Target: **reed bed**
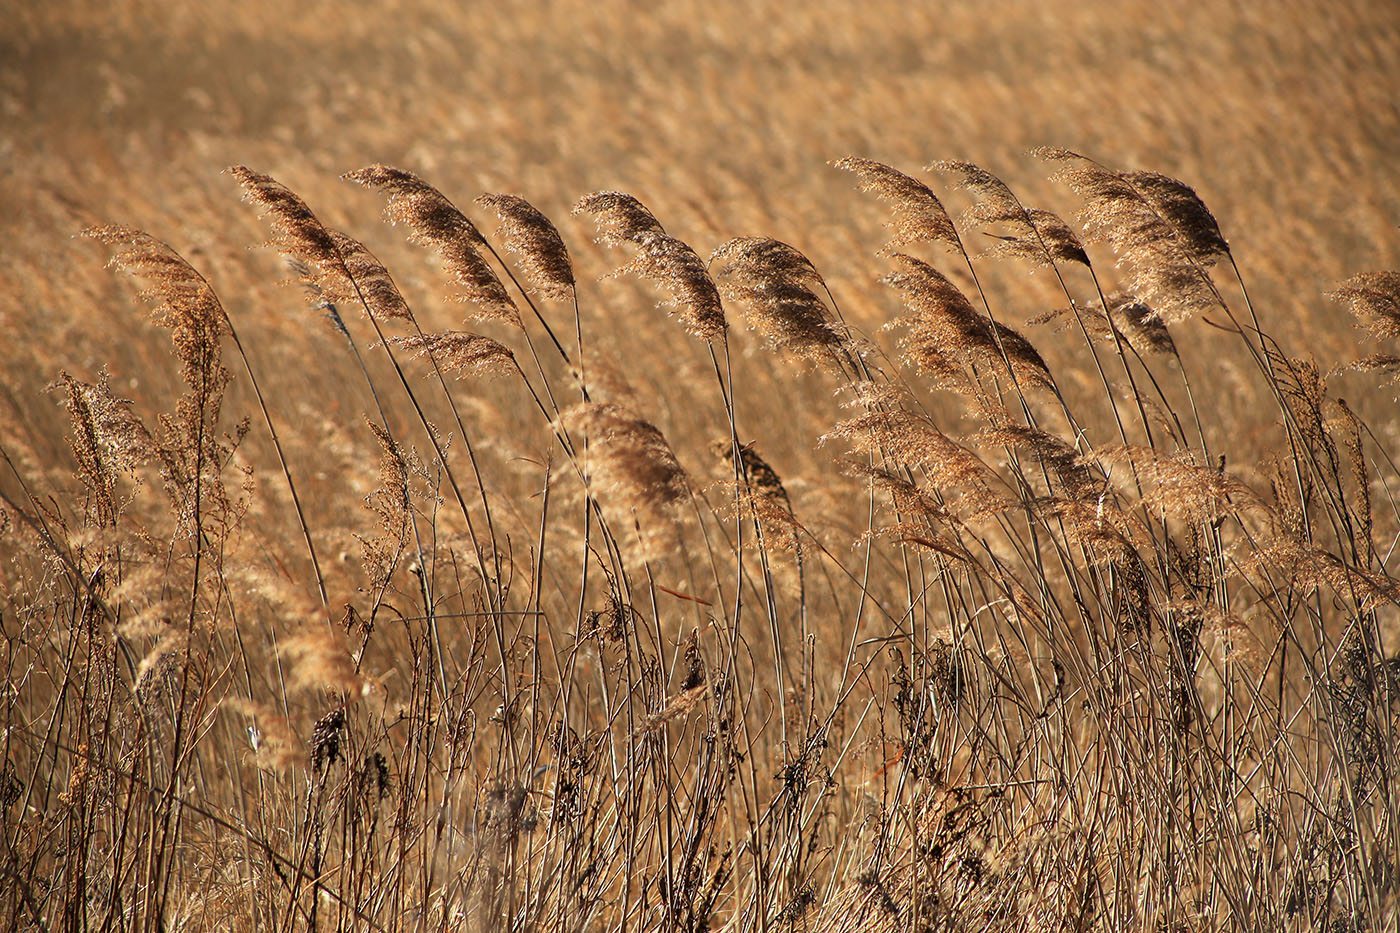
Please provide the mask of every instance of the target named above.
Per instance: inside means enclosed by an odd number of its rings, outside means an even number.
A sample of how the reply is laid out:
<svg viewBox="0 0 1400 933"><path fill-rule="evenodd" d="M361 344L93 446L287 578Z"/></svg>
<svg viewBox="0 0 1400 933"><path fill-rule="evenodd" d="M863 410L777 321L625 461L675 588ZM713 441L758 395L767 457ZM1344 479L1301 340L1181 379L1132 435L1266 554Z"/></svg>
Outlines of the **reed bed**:
<svg viewBox="0 0 1400 933"><path fill-rule="evenodd" d="M519 193L441 190L416 172L378 163L346 174L341 203L328 210L252 167L227 171L270 238L247 264L283 256L284 306L310 329L295 365L341 373L318 397L288 394L287 356L250 339L247 303L220 293L187 246L127 226L89 225L87 260L129 279L172 350L159 405L124 395L125 372L52 373L66 447L12 419L0 425L0 610L5 620L3 911L13 929L808 931L1394 929L1400 922L1400 589L1393 424L1367 421L1400 336L1400 274L1361 270L1314 302L1348 311L1364 329L1359 362L1321 361L1276 336L1233 251L1232 229L1183 181L1051 147L1019 163L1018 174L1044 168L1071 217L1027 203L991 171L963 160L895 167L860 155L817 166L869 191L890 222L833 276L793 245L803 231L779 229L698 244L630 192L598 191L576 200L573 230L595 227L598 244L574 241ZM997 287L1008 267L1035 271L1053 310ZM418 265L390 270L368 241Z"/></svg>

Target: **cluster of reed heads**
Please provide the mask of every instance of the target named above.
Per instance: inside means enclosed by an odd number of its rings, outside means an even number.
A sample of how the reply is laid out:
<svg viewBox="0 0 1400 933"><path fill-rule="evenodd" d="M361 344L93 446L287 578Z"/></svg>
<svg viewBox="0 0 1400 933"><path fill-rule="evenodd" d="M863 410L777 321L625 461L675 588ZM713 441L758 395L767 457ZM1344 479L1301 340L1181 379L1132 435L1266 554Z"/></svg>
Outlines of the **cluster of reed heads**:
<svg viewBox="0 0 1400 933"><path fill-rule="evenodd" d="M404 170L376 164L344 176L384 196L387 219L434 253L473 330L431 328L364 242L327 226L293 190L244 166L230 169L372 399L362 433L379 457L354 553L340 550L303 492L317 430L288 417L209 281L171 246L128 226L87 229L138 280L172 343L183 391L166 412L139 412L104 373L54 383L71 417L71 482L43 483L13 438L0 450L6 666L0 905L18 929L813 931L1391 929L1400 921L1399 667L1392 424L1376 433L1328 386L1336 374L1287 352L1264 331L1217 220L1187 184L1153 172L1114 170L1070 151L1039 150L1081 202L1080 227L1023 202L996 176L966 161L928 167L971 205L955 221L926 181L867 158L834 162L889 206L886 284L903 304L893 343L850 323L823 275L799 249L767 236L730 239L705 259L630 194L604 190L575 206L626 259L612 274L651 282L691 337L701 381L675 387L720 427L709 437L668 438L590 320L628 328L621 287L602 283L605 309L585 314L577 267L555 223L518 195L486 194L475 205L500 224L490 237L433 185ZM802 459L764 442L792 402L730 343L741 319L793 381L836 391L816 476L786 477L771 464ZM1334 292L1379 341L1400 339L1400 274L1367 273ZM1034 318L995 300L978 271L1005 260L1052 278L1064 301ZM519 438L482 437L479 400L490 390L514 396ZM1027 329L1074 344L1075 382L1056 376ZM1266 411L1268 443L1231 436L1232 406ZM1213 332L1218 360L1185 359L1173 334L1194 327ZM1251 394L1226 398L1210 372L1228 358ZM1400 358L1376 354L1358 366L1395 371Z"/></svg>

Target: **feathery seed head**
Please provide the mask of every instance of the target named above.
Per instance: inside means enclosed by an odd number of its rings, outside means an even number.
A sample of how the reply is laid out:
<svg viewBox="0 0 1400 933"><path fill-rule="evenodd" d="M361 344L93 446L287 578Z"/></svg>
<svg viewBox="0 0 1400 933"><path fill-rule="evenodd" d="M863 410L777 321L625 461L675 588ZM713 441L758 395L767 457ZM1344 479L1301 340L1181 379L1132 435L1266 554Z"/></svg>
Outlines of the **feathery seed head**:
<svg viewBox="0 0 1400 933"><path fill-rule="evenodd" d="M680 321L692 335L708 341L723 339L727 329L720 295L703 261L688 244L667 234L651 212L635 197L621 192L607 191L587 195L577 203L574 213L592 213L600 229L599 242L610 247L630 242L638 249L630 260L609 275L635 274L660 286L671 294L670 304L678 308Z"/></svg>
<svg viewBox="0 0 1400 933"><path fill-rule="evenodd" d="M880 252L890 253L909 245L921 242L942 242L956 250L962 250L961 242L955 227L937 196L923 183L883 163L859 157L847 157L832 163L837 168L855 173L861 178L861 188L892 204L893 218L889 225L892 232L891 240Z"/></svg>
<svg viewBox="0 0 1400 933"><path fill-rule="evenodd" d="M592 215L599 227L599 242L611 246L630 241L635 242L637 238L645 234L659 234L665 232L658 220L636 197L620 191L601 191L586 195L579 200L573 209L574 214L587 213Z"/></svg>
<svg viewBox="0 0 1400 933"><path fill-rule="evenodd" d="M573 266L567 249L556 227L547 217L522 197L498 193L479 196L477 202L494 210L501 221L497 234L502 240L505 249L521 257L521 265L529 279L540 292L549 298L565 298L571 296L575 283Z"/></svg>
<svg viewBox="0 0 1400 933"><path fill-rule="evenodd" d="M1339 284L1327 297L1346 305L1358 322L1378 338L1400 338L1400 271L1381 271L1360 273Z"/></svg>
<svg viewBox="0 0 1400 933"><path fill-rule="evenodd" d="M365 245L349 235L336 231L330 231L341 258L346 275L330 277L322 287L320 300L336 304L361 299L365 308L373 317L413 321L413 315L387 269Z"/></svg>
<svg viewBox="0 0 1400 933"><path fill-rule="evenodd" d="M987 255L1022 258L1047 267L1058 261L1089 265L1089 259L1077 236L1063 220L1050 211L1026 207L1004 182L988 171L970 162L958 161L939 161L927 168L955 175L955 187L967 190L978 199L963 215L963 224L981 226L1004 223L1013 231L1010 235L990 234L997 242L987 250Z"/></svg>
<svg viewBox="0 0 1400 933"><path fill-rule="evenodd" d="M512 351L493 339L480 335L464 332L449 331L437 333L425 333L393 338L393 342L402 349L435 360L442 369L455 375L459 380L469 375L499 375L517 372L518 368Z"/></svg>
<svg viewBox="0 0 1400 933"><path fill-rule="evenodd" d="M243 187L245 200L264 209L265 215L271 219L276 236L273 243L277 248L319 270L324 266L337 264L339 260L335 242L330 232L302 199L287 187L270 176L236 164L227 170Z"/></svg>
<svg viewBox="0 0 1400 933"><path fill-rule="evenodd" d="M910 361L918 366L938 370L950 364L960 364L965 360L1006 372L1008 363L1016 378L1044 387L1053 386L1048 368L1036 349L1019 333L976 312L960 289L930 265L903 254L896 254L893 258L900 270L884 277L883 281L901 292L907 306L914 314L900 320L910 329L903 342Z"/></svg>
<svg viewBox="0 0 1400 933"><path fill-rule="evenodd" d="M1208 265L1229 254L1229 248L1213 215L1192 187L1179 180L1157 172L1139 170L1120 173L1123 179L1135 188L1173 229L1183 245L1199 263Z"/></svg>
<svg viewBox="0 0 1400 933"><path fill-rule="evenodd" d="M1079 154L1061 149L1039 149L1033 154L1066 164L1054 177L1086 198L1080 217L1089 236L1107 241L1129 274L1129 290L1158 310L1169 324L1219 306L1220 300L1206 267L1226 250L1212 218L1190 189L1175 180L1149 173L1115 172Z"/></svg>
<svg viewBox="0 0 1400 933"><path fill-rule="evenodd" d="M345 179L379 190L388 196L384 214L391 224L403 224L409 228L411 241L430 247L438 253L445 268L462 290L456 297L476 305L475 317L521 326L518 309L484 255L487 243L473 223L442 193L411 172L379 164L345 174Z"/></svg>
<svg viewBox="0 0 1400 933"><path fill-rule="evenodd" d="M715 277L722 295L748 308L748 323L774 346L816 360L832 360L831 351L841 345L841 339L827 307L811 286L821 287L821 278L808 259L794 248L775 239L746 237L731 240L715 250L710 259L711 267L718 265Z"/></svg>
<svg viewBox="0 0 1400 933"><path fill-rule="evenodd" d="M1167 325L1149 305L1128 294L1119 293L1108 296L1109 312L1106 316L1100 303L1079 305L1074 308L1062 307L1038 315L1029 321L1033 324L1043 324L1059 320L1058 331L1072 325L1076 311L1085 328L1093 337L1111 341L1115 334L1134 348L1140 355L1163 354L1175 355L1176 347Z"/></svg>
<svg viewBox="0 0 1400 933"><path fill-rule="evenodd" d="M606 505L632 513L636 517L642 557L658 557L673 546L677 527L676 507L684 500L689 488L686 475L661 431L626 407L618 404L589 402L577 405L561 414L560 424L568 430L582 432L588 439L588 464L590 493L600 495Z"/></svg>

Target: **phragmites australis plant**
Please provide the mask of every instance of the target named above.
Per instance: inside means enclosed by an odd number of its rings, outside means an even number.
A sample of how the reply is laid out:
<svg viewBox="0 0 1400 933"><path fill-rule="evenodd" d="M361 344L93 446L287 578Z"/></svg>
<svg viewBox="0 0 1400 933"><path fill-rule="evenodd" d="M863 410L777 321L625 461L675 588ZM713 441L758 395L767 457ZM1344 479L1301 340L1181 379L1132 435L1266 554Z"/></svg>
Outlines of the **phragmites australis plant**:
<svg viewBox="0 0 1400 933"><path fill-rule="evenodd" d="M445 289L385 230L357 239L321 219L356 215L354 195L325 215L277 179L240 165L231 169L326 328L219 286L253 258L174 248L132 227L87 229L139 281L174 346L171 374L78 359L50 373L67 444L0 426L0 600L10 677L0 769L0 904L15 929L803 931L1381 930L1400 923L1400 594L1394 425L1352 387L1399 368L1400 274L1362 272L1331 292L1380 347L1331 369L1271 331L1217 218L1188 184L1157 172L1119 170L1065 149L1042 149L1072 215L1026 205L1005 180L968 161L942 160L915 174L860 156L836 161L873 200L837 187L852 236L877 239L875 211L890 215L877 260L809 245L803 229L678 238L633 194L602 190L579 199L561 227L524 196L496 192L456 202L413 171L376 163L343 176L385 198L384 217L440 260ZM161 378L169 402L150 411L139 382ZM581 225L624 260L610 273ZM681 327L665 323L648 287L660 288ZM1007 290L1008 272L1036 272L1034 288ZM658 191L668 226L687 213Z"/></svg>

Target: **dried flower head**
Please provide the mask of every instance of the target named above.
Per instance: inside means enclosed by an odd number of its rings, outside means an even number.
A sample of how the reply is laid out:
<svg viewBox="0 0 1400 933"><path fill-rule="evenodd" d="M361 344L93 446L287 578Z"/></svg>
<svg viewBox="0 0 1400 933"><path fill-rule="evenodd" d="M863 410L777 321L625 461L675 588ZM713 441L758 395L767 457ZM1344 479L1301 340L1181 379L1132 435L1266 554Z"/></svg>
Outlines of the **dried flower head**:
<svg viewBox="0 0 1400 933"><path fill-rule="evenodd" d="M1209 266L1218 259L1229 255L1229 247L1212 213L1193 189L1182 181L1160 173L1140 170L1123 172L1122 177L1138 191L1173 229L1184 246L1198 262Z"/></svg>
<svg viewBox="0 0 1400 933"><path fill-rule="evenodd" d="M355 301L363 306L373 317L412 321L413 315L386 267L364 244L350 236L333 230L331 234L339 252L345 273L344 277L336 276L321 284L321 295L316 299L333 304Z"/></svg>
<svg viewBox="0 0 1400 933"><path fill-rule="evenodd" d="M459 380L469 375L502 375L519 371L512 351L492 338L465 332L449 331L431 334L425 333L393 338L393 342L401 348L432 360L445 371L455 374Z"/></svg>
<svg viewBox="0 0 1400 933"><path fill-rule="evenodd" d="M477 307L475 317L520 325L519 311L482 252L489 247L473 223L438 190L410 172L381 164L376 164L343 175L345 179L379 190L387 195L386 218L395 225L402 223L411 230L410 240L436 250L448 272L462 289L457 299L474 303Z"/></svg>
<svg viewBox="0 0 1400 933"><path fill-rule="evenodd" d="M1144 485L1144 499L1153 507L1196 524L1210 524L1230 514L1268 514L1267 505L1253 489L1225 473L1223 461L1218 467L1197 465L1186 451L1173 457L1151 448L1132 446L1118 446L1099 449L1095 456L1108 471L1118 467L1130 467L1117 472L1124 482L1136 488L1139 483Z"/></svg>
<svg viewBox="0 0 1400 933"><path fill-rule="evenodd" d="M244 166L234 166L228 170L243 186L245 200L262 207L273 224L275 236L270 244L284 253L307 287L308 297L315 306L322 307L340 302L358 302L371 314L389 318L411 319L411 313L385 267L366 246L354 238L326 227L301 198L284 185L267 175L255 172Z"/></svg>
<svg viewBox="0 0 1400 933"><path fill-rule="evenodd" d="M756 441L739 447L745 485L740 496L744 515L780 532L774 543L786 549L796 551L800 550L800 534L804 529L793 513L791 501L778 473L754 449ZM730 471L729 483L733 484L734 444L731 438L716 438L710 445L711 452L728 464Z"/></svg>
<svg viewBox="0 0 1400 933"><path fill-rule="evenodd" d="M120 505L115 492L119 476L132 473L157 455L157 445L146 426L133 411L133 403L112 393L105 368L94 384L83 383L62 371L58 378L65 391L65 405L74 424L70 442L80 476L95 498L90 504L94 518L101 524L114 525Z"/></svg>
<svg viewBox="0 0 1400 933"><path fill-rule="evenodd" d="M228 464L246 429L246 421L231 438L220 433L222 399L232 376L222 364L222 339L229 331L228 317L208 281L168 245L139 230L114 225L87 229L86 235L108 244L120 246L112 264L141 277L149 283L142 295L154 304L154 321L171 330L172 344L187 391L176 400L173 413L158 416L154 432L147 432L126 406L104 390L90 395L109 422L114 450L124 446L132 455L157 461L167 490L176 502L175 515L190 533L202 526L207 533L217 526L226 532L239 517L242 506L230 496L214 464Z"/></svg>
<svg viewBox="0 0 1400 933"><path fill-rule="evenodd" d="M963 249L956 228L936 195L923 183L883 163L859 157L847 157L832 163L837 168L853 172L860 177L863 189L892 204L893 218L889 225L893 235L881 252L890 253L912 244L924 242L941 242L959 251Z"/></svg>
<svg viewBox="0 0 1400 933"><path fill-rule="evenodd" d="M395 442L383 427L371 421L367 423L381 448L379 487L366 499L366 506L378 519L379 529L376 535L356 536L361 541L364 567L374 588L386 587L403 556L411 531L411 503L409 482L412 469L408 456Z"/></svg>
<svg viewBox="0 0 1400 933"><path fill-rule="evenodd" d="M1129 274L1129 290L1158 310L1168 322L1179 321L1218 306L1220 299L1205 267L1218 255L1224 240L1214 244L1201 216L1210 217L1202 204L1198 210L1189 207L1187 201L1195 197L1187 187L1159 175L1146 180L1135 173L1116 172L1072 151L1047 147L1034 152L1040 157L1065 164L1055 177L1087 199L1080 216L1090 236L1107 241Z"/></svg>
<svg viewBox="0 0 1400 933"><path fill-rule="evenodd" d="M1120 342L1126 341L1137 353L1144 355L1159 354L1176 355L1176 346L1168 328L1156 311L1144 302L1128 294L1120 293L1108 295L1109 313L1105 315L1101 304L1095 303L1053 309L1029 319L1031 324L1042 324L1058 321L1056 332L1075 325L1075 314L1092 337L1110 341L1116 336Z"/></svg>
<svg viewBox="0 0 1400 933"><path fill-rule="evenodd" d="M589 194L579 199L572 212L592 214L599 228L598 242L608 246L615 246L627 242L636 242L639 237L650 234L661 234L665 232L658 220L636 197L620 191L602 191Z"/></svg>
<svg viewBox="0 0 1400 933"><path fill-rule="evenodd" d="M939 511L951 514L950 497L957 496L957 517L965 522L1000 512L1010 502L1004 480L972 451L950 439L926 417L904 410L892 409L871 412L838 424L821 439L823 444L836 440L846 441L858 452L877 456L901 467L922 470L937 483L937 496L933 499Z"/></svg>
<svg viewBox="0 0 1400 933"><path fill-rule="evenodd" d="M1400 272L1391 271L1361 273L1341 283L1327 297L1346 305L1357 321L1376 337L1388 339L1400 338Z"/></svg>
<svg viewBox="0 0 1400 933"><path fill-rule="evenodd" d="M883 278L884 282L900 291L913 315L900 319L908 328L908 334L902 342L910 362L917 366L936 370L947 363L970 363L1004 373L1008 371L1019 381L1048 388L1054 386L1048 368L1035 348L1015 330L978 314L958 287L927 263L902 254L893 257L900 270Z"/></svg>
<svg viewBox="0 0 1400 933"><path fill-rule="evenodd" d="M928 166L928 170L937 170L954 175L957 180L955 186L970 191L978 200L963 214L962 223L976 226L1005 225L1013 231L1008 235L991 234L997 242L987 251L989 255L1023 258L1040 265L1052 265L1056 262L1070 262L1089 266L1089 259L1078 237L1060 217L1049 211L1025 207L1009 187L996 176L973 163L961 161L940 161Z"/></svg>
<svg viewBox="0 0 1400 933"><path fill-rule="evenodd" d="M497 234L505 250L517 254L527 277L539 292L549 298L567 298L572 296L575 284L573 266L567 249L556 227L547 217L522 197L509 194L488 194L477 197L477 202L494 210L501 221Z"/></svg>
<svg viewBox="0 0 1400 933"><path fill-rule="evenodd" d="M702 259L688 244L665 233L650 211L631 195L609 191L587 195L576 204L574 213L590 213L600 228L599 242L611 246L630 243L637 248L632 258L610 275L635 274L664 288L671 294L670 304L678 308L680 321L695 336L708 341L723 339L727 328L719 293Z"/></svg>
<svg viewBox="0 0 1400 933"><path fill-rule="evenodd" d="M976 439L979 443L989 446L1000 446L1008 449L1029 451L1058 483L1064 496L1076 500L1096 500L1105 490L1105 481L1092 462L1085 457L1077 447L1061 438L1042 430L1002 418L997 423L978 432Z"/></svg>
<svg viewBox="0 0 1400 933"><path fill-rule="evenodd" d="M338 247L331 233L303 200L287 187L270 176L236 164L227 170L244 187L244 199L262 208L271 220L276 236L272 244L285 253L302 261L322 275L331 274L341 262Z"/></svg>
<svg viewBox="0 0 1400 933"><path fill-rule="evenodd" d="M343 709L337 708L320 717L314 725L311 745L312 751L312 771L320 771L322 767L335 763L341 756L342 734L345 728L346 720Z"/></svg>
<svg viewBox="0 0 1400 933"><path fill-rule="evenodd" d="M140 296L152 304L152 319L159 325L170 329L176 355L182 366L182 377L189 386L201 385L218 364L221 341L228 332L228 321L221 303L209 282L172 247L140 230L118 225L105 225L85 229L83 235L118 248L109 265L143 279L147 284Z"/></svg>
<svg viewBox="0 0 1400 933"><path fill-rule="evenodd" d="M804 255L794 248L775 239L746 237L732 239L714 251L709 263L717 268L715 278L722 295L748 309L748 323L775 347L815 360L833 360L833 351L843 345L840 333L825 302L818 295L816 289L823 287L821 277Z"/></svg>
<svg viewBox="0 0 1400 933"><path fill-rule="evenodd" d="M635 517L644 556L657 556L673 543L676 527L676 506L686 498L688 490L686 475L661 431L623 406L609 403L582 403L563 413L560 423L569 430L582 432L588 438L587 471L590 492L605 500L605 504L630 512Z"/></svg>
<svg viewBox="0 0 1400 933"><path fill-rule="evenodd" d="M754 441L739 448L746 480L757 494L777 498L786 503L790 502L786 489L777 473L754 449ZM718 438L711 443L710 448L713 453L732 466L734 459L734 445L730 438Z"/></svg>

